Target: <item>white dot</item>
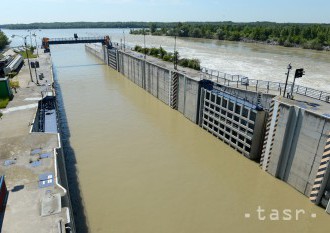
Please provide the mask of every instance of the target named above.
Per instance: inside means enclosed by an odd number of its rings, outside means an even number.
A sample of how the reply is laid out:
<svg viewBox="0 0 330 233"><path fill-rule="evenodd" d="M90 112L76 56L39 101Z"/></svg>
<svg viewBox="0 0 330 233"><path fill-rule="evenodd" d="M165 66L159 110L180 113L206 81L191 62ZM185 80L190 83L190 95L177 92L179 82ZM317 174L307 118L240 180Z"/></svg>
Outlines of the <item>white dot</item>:
<svg viewBox="0 0 330 233"><path fill-rule="evenodd" d="M250 213L245 213L245 218L250 218L251 214L250 216Z"/></svg>
<svg viewBox="0 0 330 233"><path fill-rule="evenodd" d="M314 213L312 214L311 215L312 218L316 218L318 216Z"/></svg>

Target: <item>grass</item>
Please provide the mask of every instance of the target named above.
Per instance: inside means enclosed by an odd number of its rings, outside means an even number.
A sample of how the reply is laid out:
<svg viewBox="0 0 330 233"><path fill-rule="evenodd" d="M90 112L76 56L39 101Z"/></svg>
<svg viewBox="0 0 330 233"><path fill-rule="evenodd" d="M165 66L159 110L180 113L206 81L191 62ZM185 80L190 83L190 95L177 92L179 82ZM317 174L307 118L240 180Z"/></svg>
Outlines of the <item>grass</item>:
<svg viewBox="0 0 330 233"><path fill-rule="evenodd" d="M29 58L37 58L37 55L33 54L34 53L29 50L27 50ZM27 57L26 51L21 51L23 52L18 53L22 55L25 60Z"/></svg>
<svg viewBox="0 0 330 233"><path fill-rule="evenodd" d="M10 80L10 87L13 88L19 88L20 87L19 82L20 81L16 81Z"/></svg>
<svg viewBox="0 0 330 233"><path fill-rule="evenodd" d="M7 104L8 106L9 100L8 98L4 99L0 99L0 110L2 108L6 108Z"/></svg>

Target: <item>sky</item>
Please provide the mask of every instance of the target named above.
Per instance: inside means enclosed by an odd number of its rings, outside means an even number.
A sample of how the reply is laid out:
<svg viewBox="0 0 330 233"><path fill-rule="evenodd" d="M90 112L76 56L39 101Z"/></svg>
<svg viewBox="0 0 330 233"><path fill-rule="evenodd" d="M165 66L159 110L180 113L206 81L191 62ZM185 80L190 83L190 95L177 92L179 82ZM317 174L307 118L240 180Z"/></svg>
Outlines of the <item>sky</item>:
<svg viewBox="0 0 330 233"><path fill-rule="evenodd" d="M108 22L121 21L156 21L160 22L213 21L251 22L260 21L306 23L330 23L330 0L198 0L91 0L17 0L13 1L1 0L0 9L0 24L43 22L64 22L87 21L95 22L102 21Z"/></svg>

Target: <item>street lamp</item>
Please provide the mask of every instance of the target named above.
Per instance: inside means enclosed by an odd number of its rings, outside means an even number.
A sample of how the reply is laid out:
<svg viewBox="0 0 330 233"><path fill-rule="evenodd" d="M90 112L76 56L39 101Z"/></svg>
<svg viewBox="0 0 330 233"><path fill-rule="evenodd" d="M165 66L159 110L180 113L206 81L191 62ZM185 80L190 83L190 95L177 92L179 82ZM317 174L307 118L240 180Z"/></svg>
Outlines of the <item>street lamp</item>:
<svg viewBox="0 0 330 233"><path fill-rule="evenodd" d="M125 33L123 29L123 33L124 45L124 52L125 50Z"/></svg>
<svg viewBox="0 0 330 233"><path fill-rule="evenodd" d="M23 39L24 41L26 55L27 57L29 70L30 74L31 82L33 82L32 74L31 70L29 57L27 48L27 44L26 39L29 35L23 36L25 37L18 35L12 35L12 38L17 37L19 37Z"/></svg>
<svg viewBox="0 0 330 233"><path fill-rule="evenodd" d="M39 31L39 32L42 30L38 29L40 30L35 30L33 34L31 35L35 37L36 51L37 49L37 57L39 57L38 50L37 38L36 37L37 37L36 32Z"/></svg>
<svg viewBox="0 0 330 233"><path fill-rule="evenodd" d="M177 70L178 58L178 53L176 49L176 37L179 36L177 31L175 31L174 36L175 41L174 48L174 69ZM182 30L180 30L180 33L184 33L184 31Z"/></svg>
<svg viewBox="0 0 330 233"><path fill-rule="evenodd" d="M146 42L145 33L145 29L143 28L144 42L144 59L146 59Z"/></svg>
<svg viewBox="0 0 330 233"><path fill-rule="evenodd" d="M287 74L286 72L287 75L284 89L283 96L284 98L285 96L286 91L289 75L290 71L292 68L291 63L290 63L287 68L288 70Z"/></svg>

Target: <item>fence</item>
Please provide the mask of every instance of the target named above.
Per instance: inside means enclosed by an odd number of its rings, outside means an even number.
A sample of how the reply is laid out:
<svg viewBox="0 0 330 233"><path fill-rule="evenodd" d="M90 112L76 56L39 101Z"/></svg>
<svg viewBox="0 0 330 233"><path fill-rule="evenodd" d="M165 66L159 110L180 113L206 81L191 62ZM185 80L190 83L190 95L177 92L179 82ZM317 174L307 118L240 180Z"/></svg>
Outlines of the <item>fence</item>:
<svg viewBox="0 0 330 233"><path fill-rule="evenodd" d="M206 78L226 86L235 87L239 88L258 92L259 91L266 91L266 93L273 92L277 92L281 96L285 88L285 83L253 79L240 75L232 75L221 72L203 67L201 69L202 74L202 78ZM330 93L323 91L317 90L312 88L296 85L293 88L291 83L288 83L286 89L286 93L290 93L297 94L305 96L323 101L330 103Z"/></svg>

